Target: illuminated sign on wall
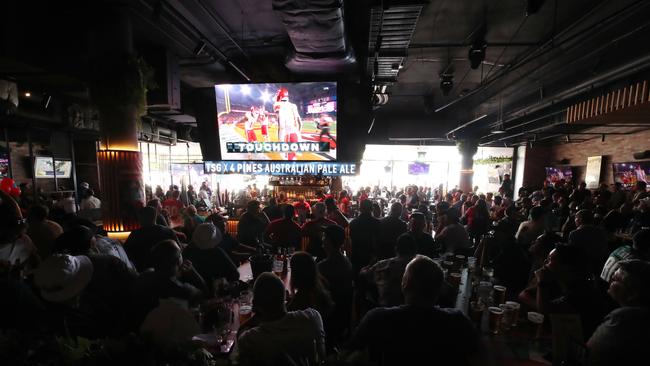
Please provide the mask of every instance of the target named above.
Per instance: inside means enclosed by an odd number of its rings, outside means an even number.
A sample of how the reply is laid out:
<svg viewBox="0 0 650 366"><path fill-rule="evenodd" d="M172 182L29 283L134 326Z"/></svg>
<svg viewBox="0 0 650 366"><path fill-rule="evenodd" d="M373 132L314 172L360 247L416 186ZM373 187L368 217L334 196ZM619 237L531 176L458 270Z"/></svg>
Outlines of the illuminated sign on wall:
<svg viewBox="0 0 650 366"><path fill-rule="evenodd" d="M320 174L329 176L356 175L358 171L356 163L313 162L259 161L205 161L204 166L205 174L241 174L264 175L298 175L309 174L316 175Z"/></svg>

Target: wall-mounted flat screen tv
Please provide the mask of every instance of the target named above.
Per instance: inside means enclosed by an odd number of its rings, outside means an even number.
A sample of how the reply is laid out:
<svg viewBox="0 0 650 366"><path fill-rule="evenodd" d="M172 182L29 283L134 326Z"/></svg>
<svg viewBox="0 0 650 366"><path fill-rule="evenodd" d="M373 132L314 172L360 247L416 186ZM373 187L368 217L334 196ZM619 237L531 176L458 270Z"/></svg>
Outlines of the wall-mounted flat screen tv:
<svg viewBox="0 0 650 366"><path fill-rule="evenodd" d="M566 182L571 182L573 173L572 171L572 167L568 166L559 166L557 167L545 167L546 175L546 179L548 182L555 183L561 181L559 180L563 180Z"/></svg>
<svg viewBox="0 0 650 366"><path fill-rule="evenodd" d="M648 183L648 177L650 177L650 161L642 161L640 162L613 163L613 169L614 181L622 184L626 188L633 188L639 180Z"/></svg>
<svg viewBox="0 0 650 366"><path fill-rule="evenodd" d="M54 173L56 167L56 178L70 178L71 174L72 162L68 160L56 160L51 157L35 157L34 168L36 178L54 178L55 174Z"/></svg>
<svg viewBox="0 0 650 366"><path fill-rule="evenodd" d="M218 130L222 160L316 161L332 161L337 159L337 84L333 82L309 82L305 83L237 84L223 84L215 86Z"/></svg>

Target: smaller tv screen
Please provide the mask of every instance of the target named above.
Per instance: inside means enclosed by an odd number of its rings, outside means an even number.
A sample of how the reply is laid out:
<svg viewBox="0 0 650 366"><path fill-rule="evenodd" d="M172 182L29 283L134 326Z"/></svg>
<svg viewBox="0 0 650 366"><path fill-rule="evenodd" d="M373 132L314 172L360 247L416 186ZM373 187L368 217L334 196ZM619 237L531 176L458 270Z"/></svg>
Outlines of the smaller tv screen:
<svg viewBox="0 0 650 366"><path fill-rule="evenodd" d="M626 188L633 188L639 180L648 183L648 176L650 176L650 161L644 161L640 162L613 163L613 167L614 182L621 183Z"/></svg>
<svg viewBox="0 0 650 366"><path fill-rule="evenodd" d="M72 165L71 161L67 160L55 160L50 157L36 157L34 164L35 178L54 178L55 166L56 168L56 178L70 178Z"/></svg>
<svg viewBox="0 0 650 366"><path fill-rule="evenodd" d="M569 166L563 166L561 167L545 167L546 173L546 180L551 183L555 183L563 180L566 182L572 182L572 168Z"/></svg>
<svg viewBox="0 0 650 366"><path fill-rule="evenodd" d="M7 154L5 153L0 152L0 178L8 177L9 175L9 159Z"/></svg>
<svg viewBox="0 0 650 366"><path fill-rule="evenodd" d="M408 169L408 173L412 175L425 175L429 174L429 164L416 162L414 163L409 164Z"/></svg>

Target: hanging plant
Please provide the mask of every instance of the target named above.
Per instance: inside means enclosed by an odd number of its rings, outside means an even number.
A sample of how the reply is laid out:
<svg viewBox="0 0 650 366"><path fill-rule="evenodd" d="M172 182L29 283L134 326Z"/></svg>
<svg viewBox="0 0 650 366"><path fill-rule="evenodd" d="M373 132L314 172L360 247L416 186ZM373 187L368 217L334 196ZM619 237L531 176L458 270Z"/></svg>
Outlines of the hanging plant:
<svg viewBox="0 0 650 366"><path fill-rule="evenodd" d="M466 139L462 139L457 141L457 145L458 151L462 154L466 153L467 152L472 155L475 154L478 148L478 144L476 140Z"/></svg>
<svg viewBox="0 0 650 366"><path fill-rule="evenodd" d="M111 61L101 63L94 71L90 81L90 93L92 101L100 111L107 109L115 109L121 107L135 106L138 118L146 113L146 94L148 90L152 90L157 87L153 78L154 74L153 70L140 56L130 55L125 57L116 58Z"/></svg>
<svg viewBox="0 0 650 366"><path fill-rule="evenodd" d="M510 163L513 161L512 157L504 156L497 157L489 156L488 158L484 159L478 159L474 160L474 164L477 165L488 165L493 164Z"/></svg>

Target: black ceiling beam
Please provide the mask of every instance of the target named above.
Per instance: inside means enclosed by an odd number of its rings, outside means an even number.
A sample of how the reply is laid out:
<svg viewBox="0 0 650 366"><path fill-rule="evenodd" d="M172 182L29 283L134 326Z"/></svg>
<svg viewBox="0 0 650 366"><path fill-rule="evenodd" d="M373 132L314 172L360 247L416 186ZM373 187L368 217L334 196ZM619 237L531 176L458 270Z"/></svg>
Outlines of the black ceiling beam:
<svg viewBox="0 0 650 366"><path fill-rule="evenodd" d="M413 43L408 47L411 49L442 48L463 48L471 46L473 44L470 42L450 42L448 43ZM490 42L486 44L489 47L538 47L543 43L539 42Z"/></svg>

